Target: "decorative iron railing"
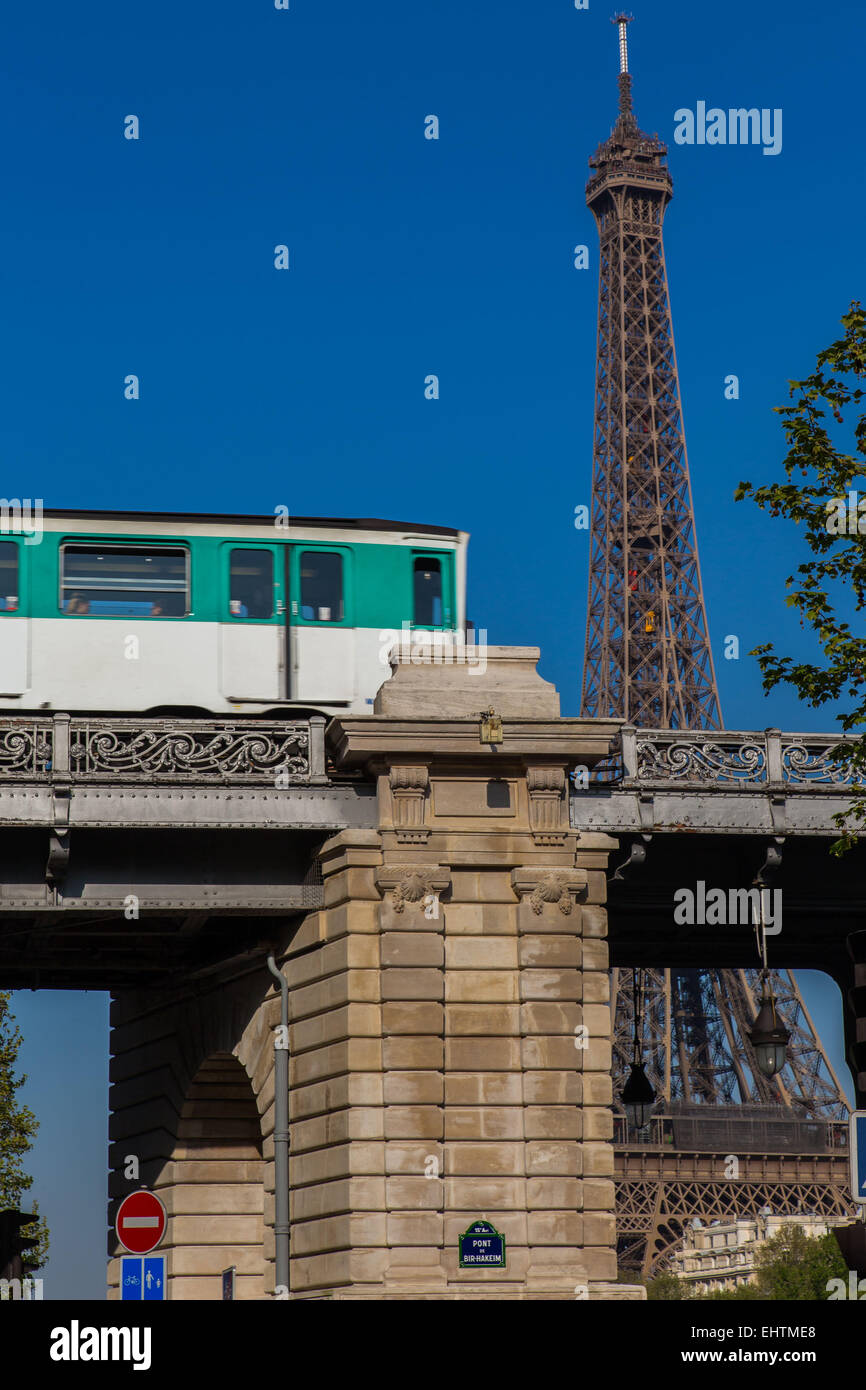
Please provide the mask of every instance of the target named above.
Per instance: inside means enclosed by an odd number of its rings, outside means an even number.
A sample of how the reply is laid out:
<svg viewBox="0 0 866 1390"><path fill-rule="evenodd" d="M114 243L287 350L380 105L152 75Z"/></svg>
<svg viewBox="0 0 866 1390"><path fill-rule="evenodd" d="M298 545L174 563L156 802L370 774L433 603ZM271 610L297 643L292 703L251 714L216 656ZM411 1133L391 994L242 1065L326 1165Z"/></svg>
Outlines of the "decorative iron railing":
<svg viewBox="0 0 866 1390"><path fill-rule="evenodd" d="M621 729L619 749L595 769L591 779L596 786L627 786L632 782L676 789L717 787L744 790L779 786L815 790L832 790L851 785L856 780L845 765L845 750L858 741L833 735L786 733L774 728L759 732L657 730L625 726Z"/></svg>
<svg viewBox="0 0 866 1390"><path fill-rule="evenodd" d="M185 720L96 716L79 717L60 713L50 716L0 718L0 782L129 783L211 785L267 785L278 787L326 782L324 740L325 717L288 721Z"/></svg>

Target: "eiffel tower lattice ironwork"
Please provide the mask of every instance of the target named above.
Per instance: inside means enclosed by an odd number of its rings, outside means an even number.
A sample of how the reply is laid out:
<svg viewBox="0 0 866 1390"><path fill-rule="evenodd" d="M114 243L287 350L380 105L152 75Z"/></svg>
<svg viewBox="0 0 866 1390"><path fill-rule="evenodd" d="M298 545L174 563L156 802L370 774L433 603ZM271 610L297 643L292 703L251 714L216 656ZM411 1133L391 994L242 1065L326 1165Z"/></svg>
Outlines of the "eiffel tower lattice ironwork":
<svg viewBox="0 0 866 1390"><path fill-rule="evenodd" d="M719 729L722 723L700 575L661 228L673 190L663 142L640 131L633 113L627 46L627 15L616 15L620 46L619 113L615 128L593 157L585 197L599 227L600 261L590 566L582 715L620 717L640 727ZM785 1069L773 1080L759 1072L747 1034L756 1012L758 970L660 970L640 971L643 1006L640 1032L645 1068L660 1101L656 1135L642 1134L645 1144L631 1144L620 1096L632 1061L635 971L612 971L614 1096L618 1111L617 1218L621 1260L650 1274L678 1242L686 1220L752 1215L769 1204L777 1214L845 1215L852 1209L837 1146L849 1107L790 972L769 974L780 1017L791 1034ZM750 1147L763 1134L767 1154L751 1150L741 1182L727 1181L709 1138L727 1133L735 1115L739 1140L751 1125ZM793 1154L788 1167L773 1158L772 1144L810 1145L811 1123L819 1148ZM667 1150L688 1132L694 1140L690 1154L679 1153L672 1178Z"/></svg>
<svg viewBox="0 0 866 1390"><path fill-rule="evenodd" d="M638 727L719 728L721 721L701 583L661 227L673 190L663 142L640 131L633 113L626 41L626 16L617 16L620 36L619 116L612 133L589 162L595 172L586 186L586 200L598 224L600 251L597 363L591 523L591 553L582 709L586 716L619 716Z"/></svg>

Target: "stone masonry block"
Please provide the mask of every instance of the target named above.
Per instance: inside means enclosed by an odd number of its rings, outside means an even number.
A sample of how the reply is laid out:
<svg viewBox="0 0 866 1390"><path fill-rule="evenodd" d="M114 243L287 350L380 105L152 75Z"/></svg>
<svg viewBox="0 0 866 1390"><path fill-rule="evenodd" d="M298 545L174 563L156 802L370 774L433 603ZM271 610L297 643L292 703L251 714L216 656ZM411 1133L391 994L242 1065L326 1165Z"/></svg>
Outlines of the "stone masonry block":
<svg viewBox="0 0 866 1390"><path fill-rule="evenodd" d="M586 1270L588 1279L594 1281L614 1281L617 1276L617 1269L616 1250L612 1246L592 1247L584 1245L581 1251L581 1260Z"/></svg>
<svg viewBox="0 0 866 1390"><path fill-rule="evenodd" d="M500 1072L474 1072L470 1073L445 1073L445 1105L471 1105L476 1104L499 1105L523 1105L522 1079L520 1073Z"/></svg>
<svg viewBox="0 0 866 1390"><path fill-rule="evenodd" d="M615 1169L614 1150L611 1144L596 1142L583 1142L581 1148L584 1174L588 1177L604 1177L613 1176Z"/></svg>
<svg viewBox="0 0 866 1390"><path fill-rule="evenodd" d="M459 1210L486 1211L523 1210L525 1206L525 1179L521 1177L445 1177L446 1206L450 1211Z"/></svg>
<svg viewBox="0 0 866 1390"><path fill-rule="evenodd" d="M382 1000L440 1000L444 998L445 977L441 970L430 968L388 968L381 971Z"/></svg>
<svg viewBox="0 0 866 1390"><path fill-rule="evenodd" d="M440 1003L414 1000L401 1002L390 1002L382 1005L382 1026L384 1035L403 1034L421 1035L425 1034L440 1035L444 1032L444 1006Z"/></svg>
<svg viewBox="0 0 866 1390"><path fill-rule="evenodd" d="M590 904L583 904L581 908L581 934L583 939L603 939L607 937L608 927L607 910L602 906Z"/></svg>
<svg viewBox="0 0 866 1390"><path fill-rule="evenodd" d="M384 933L381 939L381 962L383 967L441 967L445 958L444 944L441 934L402 932Z"/></svg>
<svg viewBox="0 0 866 1390"><path fill-rule="evenodd" d="M520 972L520 999L525 1000L572 1000L579 1001L582 997L582 972L578 970L562 969L543 970L539 969L525 969Z"/></svg>
<svg viewBox="0 0 866 1390"><path fill-rule="evenodd" d="M386 1070L442 1070L444 1055L444 1044L440 1037L412 1037L403 1035L382 1039L382 1057Z"/></svg>
<svg viewBox="0 0 866 1390"><path fill-rule="evenodd" d="M581 1073L570 1071L534 1071L524 1073L523 1081L524 1101L530 1105L564 1105L578 1106L582 1104L584 1092L584 1081Z"/></svg>
<svg viewBox="0 0 866 1390"><path fill-rule="evenodd" d="M528 1175L545 1177L550 1176L568 1176L581 1177L583 1169L583 1146L574 1142L534 1141L526 1144L526 1171Z"/></svg>
<svg viewBox="0 0 866 1390"><path fill-rule="evenodd" d="M446 1001L475 1003L479 1002L502 1003L516 1002L518 998L518 976L516 972L504 970L462 970L448 972L446 976L445 995Z"/></svg>
<svg viewBox="0 0 866 1390"><path fill-rule="evenodd" d="M519 943L520 966L524 968L531 967L550 969L580 968L582 963L582 945L579 937L560 934L547 933L543 935L527 934L521 937Z"/></svg>
<svg viewBox="0 0 866 1390"><path fill-rule="evenodd" d="M587 1105L598 1106L608 1106L612 1104L613 1096L613 1083L610 1074L589 1072L584 1075L583 1095L584 1101Z"/></svg>
<svg viewBox="0 0 866 1390"><path fill-rule="evenodd" d="M584 971L583 980L583 1000L585 1004L608 1004L610 999L610 979L607 973L595 971Z"/></svg>
<svg viewBox="0 0 866 1390"><path fill-rule="evenodd" d="M351 1004L289 1025L289 1049L292 1056L345 1040L356 1040L362 1038L379 1038L381 1034L381 1013L379 1004Z"/></svg>
<svg viewBox="0 0 866 1390"><path fill-rule="evenodd" d="M614 1211L615 1199L615 1188L613 1180L593 1178L584 1180L583 1186L584 1208L587 1212L592 1211L603 1211L609 1213Z"/></svg>
<svg viewBox="0 0 866 1390"><path fill-rule="evenodd" d="M585 1212L583 1219L584 1224L583 1237L587 1245L608 1246L614 1249L616 1240L616 1225L613 1211L605 1213L595 1212Z"/></svg>
<svg viewBox="0 0 866 1390"><path fill-rule="evenodd" d="M526 1034L565 1034L573 1036L577 1027L583 1020L583 1010L580 1004L570 1002L566 1003L534 1001L520 1005L521 1031Z"/></svg>
<svg viewBox="0 0 866 1390"><path fill-rule="evenodd" d="M585 1230L585 1216L575 1212L563 1211L531 1211L528 1215L528 1237L530 1246L582 1246Z"/></svg>
<svg viewBox="0 0 866 1390"><path fill-rule="evenodd" d="M367 1210L384 1210L386 1206L386 1180L378 1175L337 1180L302 1188L293 1188L290 1194L290 1209L292 1221L314 1220L328 1215Z"/></svg>
<svg viewBox="0 0 866 1390"><path fill-rule="evenodd" d="M445 1027L447 1035L456 1036L487 1037L494 1036L520 1036L520 1012L518 1004L445 1004Z"/></svg>
<svg viewBox="0 0 866 1390"><path fill-rule="evenodd" d="M588 1141L597 1140L611 1139L613 1135L613 1112L607 1108L583 1106L583 1138Z"/></svg>
<svg viewBox="0 0 866 1390"><path fill-rule="evenodd" d="M444 1162L444 1149L441 1143L434 1141L422 1143L392 1141L385 1143L384 1170L387 1175L396 1175L408 1177L424 1177L427 1171L436 1171L442 1173ZM432 1158L436 1164L430 1162Z"/></svg>
<svg viewBox="0 0 866 1390"><path fill-rule="evenodd" d="M421 1138L434 1140L441 1139L444 1133L444 1112L442 1108L430 1105L415 1105L413 1106L390 1106L385 1108L385 1135L387 1139L406 1139Z"/></svg>
<svg viewBox="0 0 866 1390"><path fill-rule="evenodd" d="M445 1064L448 1071L467 1071L476 1069L487 1071L521 1070L520 1040L515 1038L451 1038L445 1040Z"/></svg>
<svg viewBox="0 0 866 1390"><path fill-rule="evenodd" d="M610 1007L603 1004L591 1004L585 1003L583 1009L583 1022L587 1029L590 1037L610 1038Z"/></svg>
<svg viewBox="0 0 866 1390"><path fill-rule="evenodd" d="M443 1216L440 1212L426 1211L421 1213L409 1212L390 1212L387 1217L387 1243L392 1246L440 1246L443 1241Z"/></svg>
<svg viewBox="0 0 866 1390"><path fill-rule="evenodd" d="M383 1102L382 1073L349 1073L292 1090L290 1112L296 1120L327 1113L350 1106L381 1106Z"/></svg>
<svg viewBox="0 0 866 1390"><path fill-rule="evenodd" d="M445 957L446 965L449 970L460 969L477 970L516 969L518 965L517 940L513 937L496 937L492 936L478 937L449 937L445 943Z"/></svg>
<svg viewBox="0 0 866 1390"><path fill-rule="evenodd" d="M558 1138L566 1138L581 1139L583 1130L582 1111L575 1106L527 1106L525 1110L525 1131L527 1139Z"/></svg>
<svg viewBox="0 0 866 1390"><path fill-rule="evenodd" d="M326 1217L319 1220L295 1222L292 1226L292 1253L297 1257L319 1254L332 1249L383 1246L387 1244L387 1217L384 1212L376 1213L348 1213Z"/></svg>
<svg viewBox="0 0 866 1390"><path fill-rule="evenodd" d="M481 1177L507 1175L522 1176L524 1169L524 1152L522 1143L507 1142L489 1143L474 1143L445 1142L445 1177L474 1176Z"/></svg>
<svg viewBox="0 0 866 1390"><path fill-rule="evenodd" d="M441 1071L409 1070L411 1071L389 1071L384 1074L384 1097L386 1105L442 1105L444 1100L444 1079Z"/></svg>
<svg viewBox="0 0 866 1390"><path fill-rule="evenodd" d="M576 1211L581 1209L583 1202L583 1185L579 1179L563 1177L537 1178L527 1178L527 1208L532 1209L542 1209Z"/></svg>
<svg viewBox="0 0 866 1390"><path fill-rule="evenodd" d="M449 1107L445 1113L445 1139L466 1139L495 1140L523 1139L523 1119L522 1108L513 1106L501 1107L478 1106L469 1108Z"/></svg>
<svg viewBox="0 0 866 1390"><path fill-rule="evenodd" d="M609 948L606 940L588 940L584 939L582 968L586 971L595 970L605 972L609 971Z"/></svg>
<svg viewBox="0 0 866 1390"><path fill-rule="evenodd" d="M388 1210L399 1210L441 1209L444 1202L444 1182L442 1178L417 1176L400 1176L385 1179L385 1201Z"/></svg>
<svg viewBox="0 0 866 1390"><path fill-rule="evenodd" d="M573 1036L546 1036L530 1037L522 1039L522 1064L529 1069L538 1069L571 1070L580 1068L581 1060L586 1058L587 1051L576 1048Z"/></svg>
<svg viewBox="0 0 866 1390"><path fill-rule="evenodd" d="M376 969L379 964L379 944L375 937L353 934L323 945L319 949L299 957L289 958L284 967L284 973L292 991L301 989L321 979L353 969Z"/></svg>

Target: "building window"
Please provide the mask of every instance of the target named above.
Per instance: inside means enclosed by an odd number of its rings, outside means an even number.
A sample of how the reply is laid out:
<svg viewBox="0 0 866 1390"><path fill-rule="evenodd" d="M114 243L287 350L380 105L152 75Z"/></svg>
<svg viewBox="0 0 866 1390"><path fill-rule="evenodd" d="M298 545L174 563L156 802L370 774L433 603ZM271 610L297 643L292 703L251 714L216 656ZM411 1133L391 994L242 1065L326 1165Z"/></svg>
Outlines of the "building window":
<svg viewBox="0 0 866 1390"><path fill-rule="evenodd" d="M263 620L272 618L274 613L274 568L272 552L267 550L232 549L230 559L229 614L233 617Z"/></svg>
<svg viewBox="0 0 866 1390"><path fill-rule="evenodd" d="M93 545L67 544L61 550L60 605L64 614L80 616L181 617L189 612L189 556L185 548L135 545Z"/></svg>
<svg viewBox="0 0 866 1390"><path fill-rule="evenodd" d="M441 562L436 559L420 557L415 559L413 570L414 624L423 627L440 627L443 622L443 603Z"/></svg>
<svg viewBox="0 0 866 1390"><path fill-rule="evenodd" d="M341 622L344 617L343 572L343 556L336 552L319 552L305 551L300 556L301 590L301 615L306 621L327 622Z"/></svg>
<svg viewBox="0 0 866 1390"><path fill-rule="evenodd" d="M19 569L18 546L14 541L1 541L0 546L0 612L11 613L17 612L19 608Z"/></svg>

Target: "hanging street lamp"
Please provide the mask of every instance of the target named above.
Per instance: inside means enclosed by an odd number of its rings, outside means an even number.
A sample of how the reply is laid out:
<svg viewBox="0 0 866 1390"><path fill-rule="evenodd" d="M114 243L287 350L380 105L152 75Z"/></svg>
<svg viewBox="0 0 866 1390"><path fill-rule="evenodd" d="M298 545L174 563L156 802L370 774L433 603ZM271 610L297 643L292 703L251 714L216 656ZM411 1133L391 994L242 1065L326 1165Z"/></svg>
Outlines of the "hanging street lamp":
<svg viewBox="0 0 866 1390"><path fill-rule="evenodd" d="M776 1012L776 1002L765 970L762 975L762 996L760 1008L748 1035L755 1052L757 1064L763 1074L769 1078L776 1076L784 1067L787 1055L787 1046L791 1036L781 1023Z"/></svg>

